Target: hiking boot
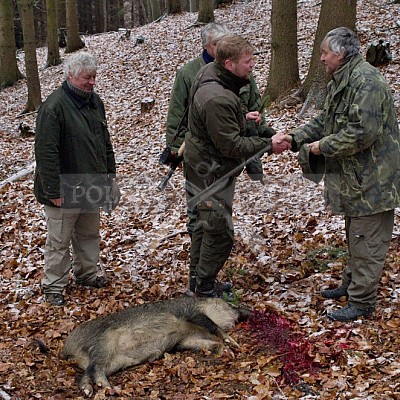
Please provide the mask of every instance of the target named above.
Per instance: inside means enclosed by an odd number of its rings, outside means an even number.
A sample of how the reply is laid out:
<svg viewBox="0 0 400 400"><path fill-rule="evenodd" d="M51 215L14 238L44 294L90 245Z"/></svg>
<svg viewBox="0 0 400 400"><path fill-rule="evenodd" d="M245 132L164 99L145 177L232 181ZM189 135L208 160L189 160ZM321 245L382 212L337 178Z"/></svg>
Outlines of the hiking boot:
<svg viewBox="0 0 400 400"><path fill-rule="evenodd" d="M64 305L64 297L62 294L58 293L48 293L50 294L46 294L46 299L49 304L56 306L60 306Z"/></svg>
<svg viewBox="0 0 400 400"><path fill-rule="evenodd" d="M361 308L357 308L351 304L347 304L347 305L340 309L327 314L328 318L339 321L343 322L352 321L357 319L362 316L367 316L372 314L374 310L374 307Z"/></svg>
<svg viewBox="0 0 400 400"><path fill-rule="evenodd" d="M102 288L107 286L107 280L105 276L96 276L96 278L92 281L84 285L86 286L96 288Z"/></svg>
<svg viewBox="0 0 400 400"><path fill-rule="evenodd" d="M215 282L213 280L211 281L203 281L203 282L197 278L195 292L196 297L201 297L214 298L218 297L217 291L215 286Z"/></svg>
<svg viewBox="0 0 400 400"><path fill-rule="evenodd" d="M341 286L335 289L330 289L321 291L322 298L323 297L327 299L333 299L338 300L342 297L344 296L348 299L348 295L347 288Z"/></svg>
<svg viewBox="0 0 400 400"><path fill-rule="evenodd" d="M228 282L205 282L197 285L195 289L195 293L196 297L212 297L210 298L224 297L224 294L229 294L232 290L232 284Z"/></svg>
<svg viewBox="0 0 400 400"><path fill-rule="evenodd" d="M233 287L233 285L229 282L216 282L215 284L215 288L217 292L217 293L221 294L225 292L231 292Z"/></svg>

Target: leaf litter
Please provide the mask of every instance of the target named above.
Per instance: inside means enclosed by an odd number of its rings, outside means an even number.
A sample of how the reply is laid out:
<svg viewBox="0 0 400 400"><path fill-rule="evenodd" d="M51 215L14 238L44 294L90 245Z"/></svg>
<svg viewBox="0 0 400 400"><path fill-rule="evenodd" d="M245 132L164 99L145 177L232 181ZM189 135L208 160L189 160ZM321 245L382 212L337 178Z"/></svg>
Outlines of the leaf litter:
<svg viewBox="0 0 400 400"><path fill-rule="evenodd" d="M377 311L372 318L344 324L327 320L325 313L341 304L319 297L320 288L337 286L346 258L343 221L325 210L322 198L323 187L303 180L294 154L263 156L266 186L251 182L244 172L238 179L234 205L235 247L220 276L234 283L238 300L255 309L251 324L239 324L230 334L242 345L239 350L225 352L219 357L204 352L167 354L163 359L120 372L111 377L113 389L99 389L94 398L192 399L223 398L253 399L308 398L333 399L398 399L400 394L399 324L399 216L396 210L396 225L380 286ZM102 290L84 289L71 283L66 292L67 306L55 309L46 304L40 289L46 231L43 210L33 197L33 175L29 174L0 188L1 225L0 232L0 298L2 318L0 333L0 398L82 399L76 385L77 370L58 356L67 334L79 323L133 305L182 295L186 291L190 240L186 232L184 182L181 171L177 170L165 192L159 192L156 187L167 171L158 164L158 157L164 147L165 121L175 70L200 52L200 27L187 28L196 21L197 14L185 13L132 30L131 41L120 41L118 32L84 37L86 46L100 61L96 88L105 103L114 145L123 196L120 205L111 216L102 215L101 263L110 280L110 285ZM15 86L0 91L0 180L4 180L31 164L34 159L33 137L20 137L17 126L22 121L34 129L36 115L19 116L27 99L26 83L20 80ZM244 34L263 53L257 56L254 74L261 91L265 90L270 58L270 1L236 2L215 11L216 21L226 22L233 32ZM400 6L378 0L358 4L357 25L364 53L369 43L382 37L391 42L393 62L381 69L391 86L397 109L400 105L398 50L399 46L398 26ZM306 76L321 4L316 0L299 2L299 62L301 79ZM278 131L289 130L310 119L313 110L302 119L297 116L302 106L293 92L267 109L267 119ZM43 99L63 82L62 65L45 69L46 48L38 50L39 70ZM155 107L149 112L141 114L140 103L144 97L155 98ZM38 339L50 350L45 354L39 352ZM143 44L134 46L134 40L141 34L145 39ZM24 71L23 54L18 52L19 67Z"/></svg>

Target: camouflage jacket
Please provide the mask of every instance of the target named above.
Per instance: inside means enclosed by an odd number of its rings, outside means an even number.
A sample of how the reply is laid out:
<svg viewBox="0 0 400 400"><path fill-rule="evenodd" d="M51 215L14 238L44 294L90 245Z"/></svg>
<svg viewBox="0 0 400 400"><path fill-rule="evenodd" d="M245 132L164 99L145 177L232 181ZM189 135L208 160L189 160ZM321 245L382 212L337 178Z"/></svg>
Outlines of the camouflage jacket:
<svg viewBox="0 0 400 400"><path fill-rule="evenodd" d="M335 214L343 214L350 217L370 215L396 208L400 203L400 136L396 112L390 90L385 80L378 70L362 59L361 55L356 55L334 73L333 78L328 85L328 91L323 110L314 120L291 132L298 150L304 143L310 143L319 140L320 149L326 160L325 181L325 201Z"/></svg>
<svg viewBox="0 0 400 400"><path fill-rule="evenodd" d="M246 120L242 110L242 105L239 97L240 89L249 82L238 77L216 63L210 63L201 69L197 75L193 86L191 104L189 114L189 130L186 135L184 161L205 178L215 179L221 177L242 163L244 159L249 158L262 149L271 150L271 139L265 137L247 136Z"/></svg>
<svg viewBox="0 0 400 400"><path fill-rule="evenodd" d="M185 111L188 106L190 90L197 73L205 64L202 54L200 56L188 62L177 71L171 95L167 117L166 126L166 143L171 146L171 149L176 152L183 142L188 129L187 115L184 118ZM248 111L255 111L259 109L261 102L260 94L256 83L253 76L250 76L250 83L241 88L239 95L244 109ZM179 135L175 136L179 129Z"/></svg>

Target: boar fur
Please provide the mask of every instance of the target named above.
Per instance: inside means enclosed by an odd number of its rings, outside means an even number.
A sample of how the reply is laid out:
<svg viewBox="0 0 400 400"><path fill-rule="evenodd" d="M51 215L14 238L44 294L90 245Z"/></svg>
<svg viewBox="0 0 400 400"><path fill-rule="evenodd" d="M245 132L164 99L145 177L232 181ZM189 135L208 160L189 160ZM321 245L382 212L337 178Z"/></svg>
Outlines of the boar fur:
<svg viewBox="0 0 400 400"><path fill-rule="evenodd" d="M224 331L233 327L237 321L246 320L250 315L250 311L246 308L233 306L221 299L184 297L130 307L124 310L88 321L75 328L67 338L61 354L66 359L74 361L85 371L79 384L80 388L88 397L93 394L93 384L103 387L111 387L108 377L118 370L158 359L166 352L174 351L206 349L219 354L223 349L224 343L238 348L238 344Z"/></svg>

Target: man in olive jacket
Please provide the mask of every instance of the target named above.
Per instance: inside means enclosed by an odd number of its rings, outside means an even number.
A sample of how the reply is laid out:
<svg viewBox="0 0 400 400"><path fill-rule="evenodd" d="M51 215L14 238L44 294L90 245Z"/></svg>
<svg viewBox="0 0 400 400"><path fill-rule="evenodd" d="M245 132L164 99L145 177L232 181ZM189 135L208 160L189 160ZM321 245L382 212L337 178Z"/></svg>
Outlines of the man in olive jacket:
<svg viewBox="0 0 400 400"><path fill-rule="evenodd" d="M215 62L204 66L197 75L192 90L189 114L189 130L186 134L184 158L186 167L187 189L192 197L216 182L222 183L215 194L196 204L198 219L192 237L190 252L192 273L196 275L195 293L199 297L214 297L218 295L215 281L218 273L229 256L233 243L232 207L236 177L241 171L240 167L228 180L224 179L244 161L262 150L269 153L273 151L279 152L288 147L286 142L279 144L273 136L274 130L266 127L258 136L248 137L246 119L239 96L241 88L249 83L249 78L254 67L253 48L245 39L236 35L226 35L218 42Z"/></svg>
<svg viewBox="0 0 400 400"><path fill-rule="evenodd" d="M332 74L323 111L314 119L305 125L292 131L284 139L292 143L293 151L299 150L303 145L309 146L312 154L325 156L325 199L334 214L343 214L345 218L345 227L349 253L348 264L343 271L341 287L320 292L323 297L337 299L344 296L348 297L348 303L345 307L327 314L332 320L349 321L361 316L371 314L375 308L379 282L392 235L394 220L394 209L400 205L400 137L396 112L389 87L378 70L363 60L360 54L360 45L356 34L348 28L341 27L330 31L321 44L321 59L328 73Z"/></svg>
<svg viewBox="0 0 400 400"><path fill-rule="evenodd" d="M207 64L214 61L217 43L224 36L230 33L229 29L223 24L213 23L208 23L201 32L201 37L203 49L201 55L182 66L177 72L171 94L166 124L166 143L176 155L183 142L188 131L188 111L190 92L192 85L199 70ZM240 88L239 97L242 103L243 111L247 116L247 135L258 135L260 130L265 129L265 119L263 113L259 122L254 118L261 106L261 97L256 83L251 73L248 83ZM245 166L249 177L253 180L262 182L263 176L263 168L260 158L256 158ZM190 236L192 236L198 217L196 208L187 207L188 220L187 227ZM192 293L195 289L195 274L192 272L189 285L189 288ZM187 192L187 201L190 202L191 194ZM195 266L191 266L191 271L194 270ZM227 284L224 288L230 288Z"/></svg>
<svg viewBox="0 0 400 400"><path fill-rule="evenodd" d="M45 248L45 267L42 287L48 302L54 305L64 305L63 291L68 283L68 276L71 268L69 247L72 243L73 261L72 268L77 283L98 288L106 284L105 276L97 276L100 237L99 232L99 207L109 205L111 184L116 172L114 154L107 126L103 102L93 90L97 68L95 59L88 53L82 52L69 57L65 70L66 79L60 87L50 94L39 110L36 123L35 148L36 167L34 193L38 201L44 205L48 233Z"/></svg>

